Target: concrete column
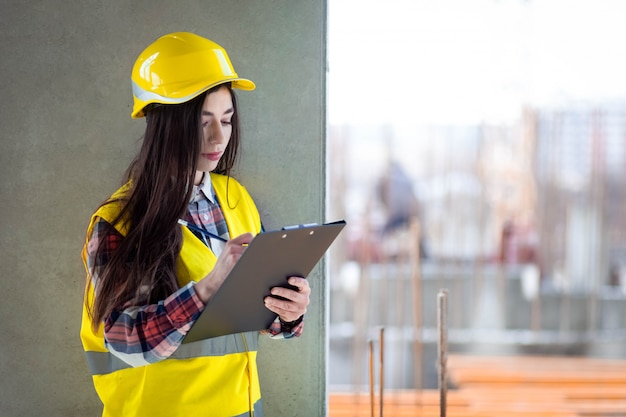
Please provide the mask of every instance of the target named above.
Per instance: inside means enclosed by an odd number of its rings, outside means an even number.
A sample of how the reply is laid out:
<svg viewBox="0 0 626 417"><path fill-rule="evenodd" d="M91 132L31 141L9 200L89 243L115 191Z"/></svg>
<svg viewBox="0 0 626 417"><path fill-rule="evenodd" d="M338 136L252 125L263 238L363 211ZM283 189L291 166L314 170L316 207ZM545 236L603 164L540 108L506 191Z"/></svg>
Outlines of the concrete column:
<svg viewBox="0 0 626 417"><path fill-rule="evenodd" d="M160 35L175 31L192 31L215 40L227 49L239 74L257 82L257 91L239 93L244 127L244 154L237 175L268 214L265 225L270 229L285 224L323 221L325 190L325 117L326 1L320 0L175 2L162 0L118 2L48 0L20 2L9 0L0 4L0 127L0 264L4 294L0 307L0 414L4 416L97 416L101 407L93 389L79 338L84 270L79 256L90 214L119 184L122 174L135 153L144 127L142 120L131 120L130 70L138 53ZM325 292L323 270L318 267L310 278L313 293L303 338L286 342L263 341L259 359L266 416L325 415Z"/></svg>

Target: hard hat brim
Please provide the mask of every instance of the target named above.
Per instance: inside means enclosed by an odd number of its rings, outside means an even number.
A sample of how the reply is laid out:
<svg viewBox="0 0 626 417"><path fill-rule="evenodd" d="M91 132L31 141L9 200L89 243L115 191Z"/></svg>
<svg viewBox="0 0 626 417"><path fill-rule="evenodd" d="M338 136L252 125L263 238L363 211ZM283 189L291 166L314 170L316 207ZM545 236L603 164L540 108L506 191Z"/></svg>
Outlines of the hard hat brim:
<svg viewBox="0 0 626 417"><path fill-rule="evenodd" d="M231 79L225 79L209 85L194 93L188 96L180 98L168 98L152 93L143 92L143 94L135 94L135 100L133 112L131 114L131 118L136 119L145 117L144 109L149 104L157 103L160 104L181 104L191 100L209 90L219 85L229 83L234 88L246 91L253 91L256 87L254 82L248 79L242 78L233 78Z"/></svg>

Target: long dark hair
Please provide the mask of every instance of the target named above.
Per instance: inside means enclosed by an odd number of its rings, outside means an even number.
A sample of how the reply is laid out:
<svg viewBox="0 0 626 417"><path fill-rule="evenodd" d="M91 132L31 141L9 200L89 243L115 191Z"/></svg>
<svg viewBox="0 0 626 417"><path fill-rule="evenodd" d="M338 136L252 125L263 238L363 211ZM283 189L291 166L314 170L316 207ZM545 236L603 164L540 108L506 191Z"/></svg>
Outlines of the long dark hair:
<svg viewBox="0 0 626 417"><path fill-rule="evenodd" d="M102 268L98 270L93 307L88 306L94 328L115 310L120 310L126 305L141 305L154 303L167 297L179 288L176 272L176 261L182 245L182 232L176 221L185 215L191 195L202 140L201 113L205 97L223 86L222 84L183 104L171 105L160 105L147 109L147 125L140 151L127 170L124 181L130 185L130 191L119 200L114 201L108 200L103 205L115 202L122 203L122 209L111 226L123 224L127 227L127 234ZM229 176L237 160L240 144L240 127L236 97L229 84L225 84L231 92L234 109L231 138L223 156L214 172ZM97 250L97 258L103 249L102 244Z"/></svg>

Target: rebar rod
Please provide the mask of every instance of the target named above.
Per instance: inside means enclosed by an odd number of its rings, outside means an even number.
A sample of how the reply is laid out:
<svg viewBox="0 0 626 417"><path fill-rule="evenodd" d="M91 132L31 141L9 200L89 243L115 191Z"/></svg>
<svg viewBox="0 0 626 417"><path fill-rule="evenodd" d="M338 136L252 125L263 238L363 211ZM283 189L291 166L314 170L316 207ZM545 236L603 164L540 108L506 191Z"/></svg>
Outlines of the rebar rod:
<svg viewBox="0 0 626 417"><path fill-rule="evenodd" d="M374 417L375 402L374 373L374 344L373 340L369 340L369 374L370 396L370 417Z"/></svg>
<svg viewBox="0 0 626 417"><path fill-rule="evenodd" d="M447 367L447 301L448 293L446 289L441 289L438 294L438 329L439 333L438 344L438 362L439 380L440 402L440 416L445 417L447 405L446 403L447 397L447 375L446 371Z"/></svg>
<svg viewBox="0 0 626 417"><path fill-rule="evenodd" d="M379 365L380 363L379 370L379 417L383 417L384 387L384 327L381 327L380 331L379 344Z"/></svg>

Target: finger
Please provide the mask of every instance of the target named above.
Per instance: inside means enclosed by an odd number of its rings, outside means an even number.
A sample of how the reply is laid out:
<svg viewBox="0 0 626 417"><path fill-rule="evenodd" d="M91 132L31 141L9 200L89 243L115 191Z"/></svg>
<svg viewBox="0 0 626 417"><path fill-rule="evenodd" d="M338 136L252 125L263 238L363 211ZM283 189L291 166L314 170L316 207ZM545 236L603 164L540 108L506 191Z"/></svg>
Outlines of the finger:
<svg viewBox="0 0 626 417"><path fill-rule="evenodd" d="M296 291L287 288L281 287L273 287L270 291L271 295L283 297L292 302L296 300L300 297L300 293Z"/></svg>
<svg viewBox="0 0 626 417"><path fill-rule="evenodd" d="M308 281L305 278L301 277L293 276L288 279L288 283L293 286L297 287L299 291L305 290L305 289L309 287Z"/></svg>
<svg viewBox="0 0 626 417"><path fill-rule="evenodd" d="M235 245L240 246L249 244L253 239L255 237L250 233L244 233L228 241L230 242L227 243L232 243L230 244Z"/></svg>
<svg viewBox="0 0 626 417"><path fill-rule="evenodd" d="M283 320L288 321L292 321L305 314L306 312L306 307L300 306L294 303L291 303L275 299L271 297L266 297L265 302L266 308L280 316Z"/></svg>
<svg viewBox="0 0 626 417"><path fill-rule="evenodd" d="M295 313L291 312L286 312L268 307L271 311L281 318L282 321L287 322L291 322L297 320L302 314Z"/></svg>
<svg viewBox="0 0 626 417"><path fill-rule="evenodd" d="M291 312L297 312L301 311L306 308L307 303L300 299L292 300L294 299L280 299L270 296L264 298L265 304L281 310ZM288 298L285 297L281 295L281 297Z"/></svg>
<svg viewBox="0 0 626 417"><path fill-rule="evenodd" d="M270 296L264 299L266 306L272 310L281 314L284 312L287 313L297 313L298 316L303 314L306 312L309 302L309 297L304 297L296 293L296 299L287 299L283 300Z"/></svg>
<svg viewBox="0 0 626 417"><path fill-rule="evenodd" d="M251 233L247 233L238 236L228 241L222 253L230 253L237 256L237 259L244 252L248 245L253 239L253 235Z"/></svg>
<svg viewBox="0 0 626 417"><path fill-rule="evenodd" d="M266 297L264 300L265 306L270 310L277 314L282 315L290 312L290 303L286 301L276 299L272 297Z"/></svg>
<svg viewBox="0 0 626 417"><path fill-rule="evenodd" d="M298 303L302 305L308 305L309 303L310 289L307 284L298 291L287 288L281 287L274 287L270 290L270 294L282 297L292 302Z"/></svg>

